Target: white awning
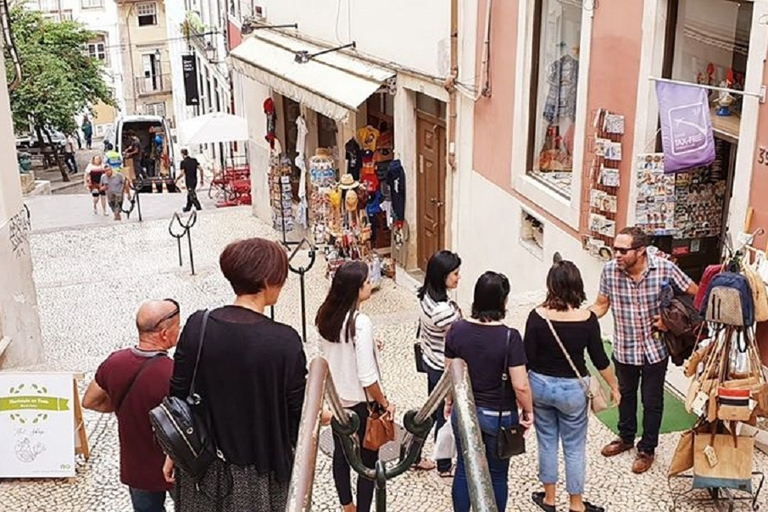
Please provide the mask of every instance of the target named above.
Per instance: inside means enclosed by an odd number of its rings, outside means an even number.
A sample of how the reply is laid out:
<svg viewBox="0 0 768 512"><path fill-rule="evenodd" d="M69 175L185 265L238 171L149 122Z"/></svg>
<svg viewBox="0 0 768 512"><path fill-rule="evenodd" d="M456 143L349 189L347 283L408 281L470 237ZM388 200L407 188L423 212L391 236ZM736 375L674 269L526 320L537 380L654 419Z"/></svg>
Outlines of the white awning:
<svg viewBox="0 0 768 512"><path fill-rule="evenodd" d="M355 110L387 80L393 77L395 73L340 52L331 52L301 64L295 61L296 51L307 51L311 54L327 49L303 41L299 39L268 30L259 30L245 40L230 53L231 62L233 69L310 108L338 121L345 121L350 112Z"/></svg>

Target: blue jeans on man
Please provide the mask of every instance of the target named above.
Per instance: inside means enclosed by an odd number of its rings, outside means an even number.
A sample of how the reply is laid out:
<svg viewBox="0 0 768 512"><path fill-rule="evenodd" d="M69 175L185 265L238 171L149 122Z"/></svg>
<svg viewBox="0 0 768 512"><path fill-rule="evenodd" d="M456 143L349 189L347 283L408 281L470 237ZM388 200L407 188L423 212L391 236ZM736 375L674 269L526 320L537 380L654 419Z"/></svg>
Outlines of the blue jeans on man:
<svg viewBox="0 0 768 512"><path fill-rule="evenodd" d="M529 371L529 379L532 393L539 458L539 479L542 484L556 484L558 480L558 451L560 440L562 440L565 463L566 489L569 495L580 495L584 493L586 461L586 446L589 409L584 387L577 378L563 378L544 375Z"/></svg>
<svg viewBox="0 0 768 512"><path fill-rule="evenodd" d="M151 491L147 491L129 487L129 491L134 511L135 512L165 512L166 491L161 491L157 492Z"/></svg>
<svg viewBox="0 0 768 512"><path fill-rule="evenodd" d="M519 424L517 410L502 412L501 423L499 425L499 411L482 407L477 407L477 417L481 432L492 483L497 509L501 512L505 510L508 498L508 483L509 459L501 459L497 456L496 443L500 426L506 428ZM455 408L452 417L452 425L456 441L457 457L457 465L452 490L453 511L458 512L470 512L470 499L462 448Z"/></svg>

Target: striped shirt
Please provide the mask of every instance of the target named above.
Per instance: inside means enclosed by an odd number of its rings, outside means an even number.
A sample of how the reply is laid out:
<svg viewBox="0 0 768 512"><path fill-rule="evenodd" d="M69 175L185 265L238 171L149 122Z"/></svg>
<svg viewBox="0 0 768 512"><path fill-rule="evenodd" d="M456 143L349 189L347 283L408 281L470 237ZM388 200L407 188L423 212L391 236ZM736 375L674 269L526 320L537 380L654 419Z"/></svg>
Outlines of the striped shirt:
<svg viewBox="0 0 768 512"><path fill-rule="evenodd" d="M421 312L419 322L420 340L424 363L429 367L438 371L444 371L445 337L448 329L452 323L461 318L461 314L455 302L451 301L435 301L426 292L421 302Z"/></svg>
<svg viewBox="0 0 768 512"><path fill-rule="evenodd" d="M652 326L654 316L660 315L660 302L659 298L663 283L667 282L675 286L678 290L686 291L693 282L674 263L648 254L646 268L637 282L625 271L618 268L615 260L608 262L604 267L601 277L599 293L609 299L614 318L614 357L619 363L640 366L646 363L653 364L664 360L669 354L662 337L654 337Z"/></svg>

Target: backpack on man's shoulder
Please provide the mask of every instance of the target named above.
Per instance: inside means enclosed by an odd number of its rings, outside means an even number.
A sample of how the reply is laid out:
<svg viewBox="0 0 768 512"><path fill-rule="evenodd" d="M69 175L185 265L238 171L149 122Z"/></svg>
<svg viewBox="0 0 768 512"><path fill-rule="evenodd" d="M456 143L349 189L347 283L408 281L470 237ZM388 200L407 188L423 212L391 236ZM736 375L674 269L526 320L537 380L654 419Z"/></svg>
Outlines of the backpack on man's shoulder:
<svg viewBox="0 0 768 512"><path fill-rule="evenodd" d="M752 290L746 277L739 272L721 272L713 277L709 284L701 308L706 320L723 324L740 327L750 326L755 322Z"/></svg>

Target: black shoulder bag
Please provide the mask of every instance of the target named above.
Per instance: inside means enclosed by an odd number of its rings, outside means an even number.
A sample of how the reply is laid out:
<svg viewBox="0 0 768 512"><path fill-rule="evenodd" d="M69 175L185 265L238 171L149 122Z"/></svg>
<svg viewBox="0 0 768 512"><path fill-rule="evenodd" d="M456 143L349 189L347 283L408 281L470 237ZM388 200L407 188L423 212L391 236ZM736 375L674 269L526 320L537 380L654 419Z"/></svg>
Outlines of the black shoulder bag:
<svg viewBox="0 0 768 512"><path fill-rule="evenodd" d="M505 393L508 386L508 366L509 360L510 332L508 329L507 334L505 347L504 366L502 376L502 380L501 403L499 407L498 426L498 432L496 442L496 448L497 456L501 459L505 459L525 453L525 447L524 430L519 424L506 428L502 428L502 410Z"/></svg>
<svg viewBox="0 0 768 512"><path fill-rule="evenodd" d="M149 412L149 419L156 438L165 453L173 460L174 464L197 481L203 478L209 466L218 456L215 444L204 420L195 409L201 402L201 398L195 391L196 378L203 345L205 332L210 311L206 310L203 315L201 325L198 349L189 393L186 399L170 396L164 398L161 404Z"/></svg>
<svg viewBox="0 0 768 512"><path fill-rule="evenodd" d="M423 358L423 350L421 346L421 320L418 320L418 324L416 332L416 341L413 346L415 362L415 368L418 373L427 373L427 372Z"/></svg>

